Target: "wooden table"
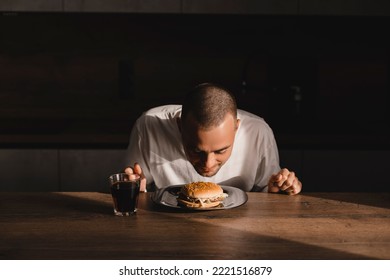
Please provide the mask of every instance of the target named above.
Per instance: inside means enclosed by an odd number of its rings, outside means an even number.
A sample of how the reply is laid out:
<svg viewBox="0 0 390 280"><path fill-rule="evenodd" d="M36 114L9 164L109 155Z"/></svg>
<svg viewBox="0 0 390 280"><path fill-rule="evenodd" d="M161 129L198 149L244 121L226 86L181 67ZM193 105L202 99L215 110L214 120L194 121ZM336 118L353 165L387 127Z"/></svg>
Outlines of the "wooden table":
<svg viewBox="0 0 390 280"><path fill-rule="evenodd" d="M117 217L112 214L111 195L103 193L84 193L70 192L48 193L4 193L0 194L0 259L195 259L390 259L390 193L305 193L295 196L261 193L248 193L249 198L246 204L230 210L187 212L156 205L150 200L150 193L141 193L138 214L130 217Z"/></svg>

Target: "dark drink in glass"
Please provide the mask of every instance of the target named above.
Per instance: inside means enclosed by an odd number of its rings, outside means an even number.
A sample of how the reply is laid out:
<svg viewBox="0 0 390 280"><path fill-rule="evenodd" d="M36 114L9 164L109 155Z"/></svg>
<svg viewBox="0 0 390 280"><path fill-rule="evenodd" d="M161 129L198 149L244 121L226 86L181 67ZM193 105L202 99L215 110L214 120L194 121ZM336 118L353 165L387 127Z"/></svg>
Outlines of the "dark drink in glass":
<svg viewBox="0 0 390 280"><path fill-rule="evenodd" d="M124 173L116 174L110 176L110 189L113 201L114 207L114 211L115 215L120 216L128 216L132 214L136 213L140 188L139 179L131 180L128 175Z"/></svg>

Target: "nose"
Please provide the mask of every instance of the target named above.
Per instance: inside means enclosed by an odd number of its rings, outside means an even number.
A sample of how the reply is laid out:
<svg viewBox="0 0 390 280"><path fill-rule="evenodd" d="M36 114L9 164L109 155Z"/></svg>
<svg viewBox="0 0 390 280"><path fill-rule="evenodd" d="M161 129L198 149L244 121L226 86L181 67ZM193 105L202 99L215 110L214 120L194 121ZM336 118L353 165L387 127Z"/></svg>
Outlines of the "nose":
<svg viewBox="0 0 390 280"><path fill-rule="evenodd" d="M208 169L212 168L215 164L215 157L214 153L209 153L205 155L205 168Z"/></svg>

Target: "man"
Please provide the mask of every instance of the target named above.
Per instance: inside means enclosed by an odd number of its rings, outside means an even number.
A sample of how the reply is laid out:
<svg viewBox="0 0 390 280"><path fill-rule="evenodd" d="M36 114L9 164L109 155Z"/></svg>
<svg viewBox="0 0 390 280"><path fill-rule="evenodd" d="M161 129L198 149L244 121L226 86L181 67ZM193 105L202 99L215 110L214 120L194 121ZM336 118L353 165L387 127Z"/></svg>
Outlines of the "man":
<svg viewBox="0 0 390 280"><path fill-rule="evenodd" d="M213 84L206 83L197 86L187 94L183 106L177 105L168 105L154 108L144 113L136 122L131 133L129 145L126 156L127 164L126 173L141 177L141 191L145 191L147 186L153 185L158 188L198 181L207 181L239 188L245 191L257 191L280 192L291 194L298 194L303 186L293 172L286 169L280 169L277 145L272 131L263 119L250 113L238 109L234 97L228 90Z"/></svg>

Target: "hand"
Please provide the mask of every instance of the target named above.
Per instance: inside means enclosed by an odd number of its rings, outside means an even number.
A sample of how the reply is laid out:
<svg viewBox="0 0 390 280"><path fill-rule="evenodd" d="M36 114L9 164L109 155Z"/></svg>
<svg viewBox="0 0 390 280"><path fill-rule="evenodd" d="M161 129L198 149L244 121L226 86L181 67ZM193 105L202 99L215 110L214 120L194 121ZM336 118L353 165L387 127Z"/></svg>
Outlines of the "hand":
<svg viewBox="0 0 390 280"><path fill-rule="evenodd" d="M302 183L299 181L294 172L288 170L288 169L285 168L281 170L276 174L274 174L270 177L268 185L268 191L273 193L278 192L282 192L290 195L294 195L300 193L302 188Z"/></svg>
<svg viewBox="0 0 390 280"><path fill-rule="evenodd" d="M142 192L146 192L146 179L139 164L137 163L135 163L134 168L130 167L125 168L124 172L129 175L130 179L141 178L140 183L140 191Z"/></svg>

